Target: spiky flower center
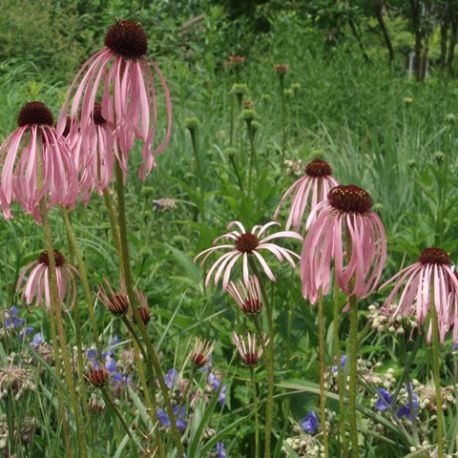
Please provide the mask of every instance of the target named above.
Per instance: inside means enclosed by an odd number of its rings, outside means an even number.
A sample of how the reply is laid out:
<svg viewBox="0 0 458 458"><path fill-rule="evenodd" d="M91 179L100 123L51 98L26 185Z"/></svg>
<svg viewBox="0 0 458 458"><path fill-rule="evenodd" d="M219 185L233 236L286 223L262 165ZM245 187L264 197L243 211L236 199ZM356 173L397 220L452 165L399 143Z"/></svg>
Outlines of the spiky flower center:
<svg viewBox="0 0 458 458"><path fill-rule="evenodd" d="M193 361L195 365L199 366L203 366L206 364L207 360L207 359L204 354L198 353L200 354L194 354L192 358Z"/></svg>
<svg viewBox="0 0 458 458"><path fill-rule="evenodd" d="M101 387L105 385L108 380L109 376L109 375L108 371L104 368L100 369L94 369L90 371L87 375L89 382L93 385L97 387Z"/></svg>
<svg viewBox="0 0 458 458"><path fill-rule="evenodd" d="M114 53L119 55L127 59L134 59L142 57L146 54L148 45L146 33L140 24L131 20L121 20L111 26L106 34L104 42L107 47Z"/></svg>
<svg viewBox="0 0 458 458"><path fill-rule="evenodd" d="M422 251L418 260L422 264L433 264L450 265L451 263L450 259L447 253L443 250L435 247L430 247L432 248L427 248Z"/></svg>
<svg viewBox="0 0 458 458"><path fill-rule="evenodd" d="M256 249L259 244L259 239L253 234L248 232L240 235L237 239L235 243L235 248L239 251L243 253L251 253Z"/></svg>
<svg viewBox="0 0 458 458"><path fill-rule="evenodd" d="M328 200L331 206L340 211L347 212L365 213L371 210L373 202L369 194L363 189L355 185L340 185L331 189L328 194Z"/></svg>
<svg viewBox="0 0 458 458"><path fill-rule="evenodd" d="M37 101L33 101L25 104L21 109L18 116L17 121L18 126L21 127L28 125L44 125L53 126L53 117L52 113L48 107L44 103Z"/></svg>
<svg viewBox="0 0 458 458"><path fill-rule="evenodd" d="M326 161L322 160L314 160L306 165L305 170L306 174L312 177L319 177L328 176L332 175L332 169L330 165Z"/></svg>
<svg viewBox="0 0 458 458"><path fill-rule="evenodd" d="M54 258L56 267L60 267L64 265L65 263L65 259L63 255L60 251L56 250L54 250ZM49 266L49 258L48 254L46 250L44 250L40 253L39 257L38 262L47 266Z"/></svg>
<svg viewBox="0 0 458 458"><path fill-rule="evenodd" d="M100 104L99 103L95 103L93 113L93 119L95 124L98 125L102 125L106 123L106 119L103 117L102 112L102 108Z"/></svg>
<svg viewBox="0 0 458 458"><path fill-rule="evenodd" d="M257 364L259 359L258 356L257 352L247 352L244 357L244 360L247 365L252 366Z"/></svg>
<svg viewBox="0 0 458 458"><path fill-rule="evenodd" d="M149 322L151 318L151 314L148 308L144 306L140 306L138 309L140 316L142 320L145 325Z"/></svg>
<svg viewBox="0 0 458 458"><path fill-rule="evenodd" d="M118 315L122 315L126 313L129 307L129 303L128 298L126 295L122 294L115 294L110 298L110 302L108 304L108 308L113 314Z"/></svg>
<svg viewBox="0 0 458 458"><path fill-rule="evenodd" d="M70 132L72 127L73 121L71 117L67 116L65 126L62 135L63 137L67 137Z"/></svg>
<svg viewBox="0 0 458 458"><path fill-rule="evenodd" d="M254 316L259 314L262 308L262 304L260 300L255 298L249 298L247 299L246 299L242 306L242 310L245 314Z"/></svg>

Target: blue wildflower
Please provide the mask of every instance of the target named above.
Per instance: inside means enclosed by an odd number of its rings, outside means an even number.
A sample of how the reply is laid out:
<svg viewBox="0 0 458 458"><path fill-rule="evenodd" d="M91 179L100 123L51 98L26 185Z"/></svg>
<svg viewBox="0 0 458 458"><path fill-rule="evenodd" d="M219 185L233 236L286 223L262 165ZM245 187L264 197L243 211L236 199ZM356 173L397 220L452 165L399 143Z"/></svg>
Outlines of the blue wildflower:
<svg viewBox="0 0 458 458"><path fill-rule="evenodd" d="M452 345L452 349L451 347L452 352L458 351L458 342L453 342Z"/></svg>
<svg viewBox="0 0 458 458"><path fill-rule="evenodd" d="M16 330L24 325L25 321L25 320L18 317L18 313L17 308L16 306L12 306L7 314L7 318L5 319L4 326L7 329L12 330Z"/></svg>
<svg viewBox="0 0 458 458"><path fill-rule="evenodd" d="M227 386L221 383L221 380L212 372L210 372L208 376L207 380L213 391L217 391L220 389L218 397L218 401L221 407L223 407L225 403L227 391ZM220 388L221 385L221 390Z"/></svg>
<svg viewBox="0 0 458 458"><path fill-rule="evenodd" d="M376 402L375 407L375 409L382 412L385 411L390 408L392 401L392 396L388 391L383 388L379 388L377 391L379 398Z"/></svg>
<svg viewBox="0 0 458 458"><path fill-rule="evenodd" d="M29 334L33 333L33 327L28 326L28 327L23 328L20 332L19 337L24 341L26 336L31 335Z"/></svg>
<svg viewBox="0 0 458 458"><path fill-rule="evenodd" d="M220 442L216 444L216 452L217 458L227 458L227 457L224 444L221 442Z"/></svg>
<svg viewBox="0 0 458 458"><path fill-rule="evenodd" d="M112 373L116 371L117 363L115 359L113 357L109 356L105 359L105 367L109 373Z"/></svg>
<svg viewBox="0 0 458 458"><path fill-rule="evenodd" d="M309 411L306 416L301 419L299 423L300 423L301 428L307 433L312 435L315 434L318 428L318 418L315 412L313 411Z"/></svg>
<svg viewBox="0 0 458 458"><path fill-rule="evenodd" d="M186 410L184 406L173 406L173 413L176 418L176 426L178 430L182 432L186 429L187 425L186 416ZM162 426L167 428L171 425L169 417L164 409L159 408L156 413L158 420Z"/></svg>
<svg viewBox="0 0 458 458"><path fill-rule="evenodd" d="M341 369L345 368L346 362L347 364L347 359L348 359L346 355L342 355L340 359L340 367ZM339 371L338 370L337 366L333 365L331 368L331 372L334 374L335 374Z"/></svg>
<svg viewBox="0 0 458 458"><path fill-rule="evenodd" d="M419 400L417 395L412 389L411 383L408 383L406 386L409 396L408 403L405 405L401 405L398 410L396 414L397 418L405 418L411 421L414 421L418 414L419 408Z"/></svg>
<svg viewBox="0 0 458 458"><path fill-rule="evenodd" d="M36 349L37 348L45 342L44 338L41 333L36 333L33 337L30 343L30 346Z"/></svg>
<svg viewBox="0 0 458 458"><path fill-rule="evenodd" d="M169 370L164 378L165 385L170 389L172 389L177 381L179 373L177 369L173 368L169 369Z"/></svg>

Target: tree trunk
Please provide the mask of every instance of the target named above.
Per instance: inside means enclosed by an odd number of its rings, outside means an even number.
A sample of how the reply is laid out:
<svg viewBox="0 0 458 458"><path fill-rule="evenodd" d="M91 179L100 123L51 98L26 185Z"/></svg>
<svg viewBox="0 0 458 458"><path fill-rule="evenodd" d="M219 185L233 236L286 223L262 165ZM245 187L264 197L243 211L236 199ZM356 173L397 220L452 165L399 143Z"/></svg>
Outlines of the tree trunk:
<svg viewBox="0 0 458 458"><path fill-rule="evenodd" d="M387 47L390 62L392 62L394 58L394 51L389 33L384 20L383 15L383 6L381 0L374 0L374 9L375 15L383 34L386 47Z"/></svg>
<svg viewBox="0 0 458 458"><path fill-rule="evenodd" d="M440 50L439 64L442 68L445 67L447 56L447 48L448 34L449 24L447 18L447 16L445 15L442 22L440 26Z"/></svg>

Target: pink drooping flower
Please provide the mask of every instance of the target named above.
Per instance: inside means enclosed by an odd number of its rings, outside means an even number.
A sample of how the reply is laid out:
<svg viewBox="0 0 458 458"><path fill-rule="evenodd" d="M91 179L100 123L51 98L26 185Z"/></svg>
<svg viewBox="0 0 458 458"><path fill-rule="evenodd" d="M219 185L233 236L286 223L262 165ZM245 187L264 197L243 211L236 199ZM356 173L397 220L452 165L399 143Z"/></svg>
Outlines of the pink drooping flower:
<svg viewBox="0 0 458 458"><path fill-rule="evenodd" d="M298 233L291 231L281 231L264 237L265 232L271 227L279 224L275 222L270 222L264 225L255 225L249 233L239 221L234 221L228 224L228 229L234 227L238 228L218 237L214 240L214 244L221 240L226 240L230 242L220 245L216 245L199 253L195 258L195 260L203 256L201 263L203 265L210 255L219 250L229 251L222 255L212 266L208 272L206 277L205 286L208 286L213 273L215 285L223 275L223 289L227 288L233 268L238 259L242 259L243 280L247 286L249 283L250 269L249 264L249 257L258 262L267 276L271 281L275 281L275 277L272 271L260 252L266 250L272 253L282 263L285 259L294 269L295 265L294 258L300 258L297 254L291 250L272 243L272 240L280 238L293 238L299 240L303 239Z"/></svg>
<svg viewBox="0 0 458 458"><path fill-rule="evenodd" d="M1 169L0 192L0 202L5 218L11 218L11 204L15 201L19 203L26 213L32 214L36 221L40 221L39 203L44 199L48 208L58 205L71 207L75 204L78 193L77 173L67 144L63 138L58 136L53 125L53 115L46 105L41 102L33 101L24 105L19 114L17 122L18 127L4 142L0 147L0 165Z"/></svg>
<svg viewBox="0 0 458 458"><path fill-rule="evenodd" d="M49 283L49 259L47 251L42 251L37 261L33 261L25 266L20 273L16 288L18 291L22 291L23 297L27 305L45 305L49 311L51 306ZM76 288L75 275L79 276L76 268L67 263L61 252L55 250L54 253L59 301L61 305L66 304L67 308L71 308L74 304L76 300Z"/></svg>
<svg viewBox="0 0 458 458"><path fill-rule="evenodd" d="M380 278L386 257L386 239L383 225L380 219L372 210L372 199L366 191L356 185L339 185L329 191L327 200L317 205L308 218L314 218L314 213L318 214L310 227L304 242L301 258L301 275L303 296L313 303L317 301L319 289L324 294L329 293L332 273L332 263L334 267L336 283L347 294L363 298L367 296L375 289Z"/></svg>
<svg viewBox="0 0 458 458"><path fill-rule="evenodd" d="M71 84L59 118L58 131L63 131L68 110L72 119L79 119L82 138L93 134L94 112L97 100L101 99L101 115L104 120L114 126L114 133L119 151L119 162L125 172L128 156L137 137L143 144L142 152L143 162L139 170L139 176L143 179L154 165L154 154L163 152L170 140L172 119L172 106L168 86L157 64L147 59L146 54L148 45L146 33L139 23L129 20L122 20L111 26L105 37L105 47L94 54L82 67ZM162 142L153 150L158 118L158 99L156 78L159 80L165 101L167 124L165 136Z"/></svg>
<svg viewBox="0 0 458 458"><path fill-rule="evenodd" d="M249 276L247 286L241 281L236 282L238 283L230 282L226 290L238 305L244 314L253 317L257 316L262 311L263 305L262 295L259 281L256 275Z"/></svg>
<svg viewBox="0 0 458 458"><path fill-rule="evenodd" d="M332 170L329 164L322 160L314 160L306 165L305 170L305 174L294 183L284 194L275 212L274 219L277 219L281 208L289 196L293 194L290 212L286 224L287 231L291 226L295 231L299 232L301 228L306 210L313 211L318 204L327 199L328 191L339 184L332 176ZM307 230L312 221L308 220L306 228Z"/></svg>
<svg viewBox="0 0 458 458"><path fill-rule="evenodd" d="M417 262L403 269L380 287L381 289L390 284L394 283L394 287L381 309L388 312L391 304L398 304L392 316L416 316L419 326L423 324L429 313L431 307L435 307L438 319L440 340L443 344L447 332L453 327L453 341L458 343L458 281L455 274L452 270L450 259L446 252L439 248L426 248L421 253ZM428 334L428 341L430 341L432 329L430 324Z"/></svg>

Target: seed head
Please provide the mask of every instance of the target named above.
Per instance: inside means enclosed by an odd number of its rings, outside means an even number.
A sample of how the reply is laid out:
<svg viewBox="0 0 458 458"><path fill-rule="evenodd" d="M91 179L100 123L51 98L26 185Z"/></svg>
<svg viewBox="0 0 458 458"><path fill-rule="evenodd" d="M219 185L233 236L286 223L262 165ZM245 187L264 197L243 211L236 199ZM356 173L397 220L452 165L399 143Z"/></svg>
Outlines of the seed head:
<svg viewBox="0 0 458 458"><path fill-rule="evenodd" d="M422 251L418 260L421 264L435 264L450 265L451 263L450 259L447 253L443 250L439 248L431 247L432 248L427 248Z"/></svg>
<svg viewBox="0 0 458 458"><path fill-rule="evenodd" d="M21 109L18 116L17 121L18 126L21 127L28 125L44 125L53 126L53 117L52 113L48 107L43 103L39 101L31 101L33 102L26 103Z"/></svg>
<svg viewBox="0 0 458 458"><path fill-rule="evenodd" d="M355 185L340 185L331 189L328 194L328 200L331 206L340 211L347 212L365 213L371 210L373 202L369 194L363 189Z"/></svg>
<svg viewBox="0 0 458 458"><path fill-rule="evenodd" d="M120 20L110 27L105 37L105 45L114 53L119 55L127 59L134 59L142 57L146 54L148 45L146 33L140 24L131 20Z"/></svg>
<svg viewBox="0 0 458 458"><path fill-rule="evenodd" d="M259 244L259 240L254 234L247 232L248 233L241 234L235 242L235 246L237 250L243 253L247 253L249 254L253 252Z"/></svg>
<svg viewBox="0 0 458 458"><path fill-rule="evenodd" d="M280 75L283 75L287 73L289 69L289 65L287 64L275 64L274 67L275 72Z"/></svg>
<svg viewBox="0 0 458 458"><path fill-rule="evenodd" d="M56 267L60 267L64 265L65 263L65 259L63 255L60 251L56 250L54 250L54 256ZM49 258L48 254L46 250L43 250L40 254L38 260L38 262L47 265L45 266L49 266Z"/></svg>
<svg viewBox="0 0 458 458"><path fill-rule="evenodd" d="M151 314L149 310L146 306L140 306L138 309L140 316L142 320L145 325L149 322L151 318Z"/></svg>
<svg viewBox="0 0 458 458"><path fill-rule="evenodd" d="M104 368L100 369L93 369L87 374L87 378L91 384L97 387L101 387L105 385L108 381L109 375L108 371Z"/></svg>
<svg viewBox="0 0 458 458"><path fill-rule="evenodd" d="M332 169L330 165L326 161L317 159L310 162L306 165L305 170L306 174L312 177L319 177L328 176L332 175Z"/></svg>

